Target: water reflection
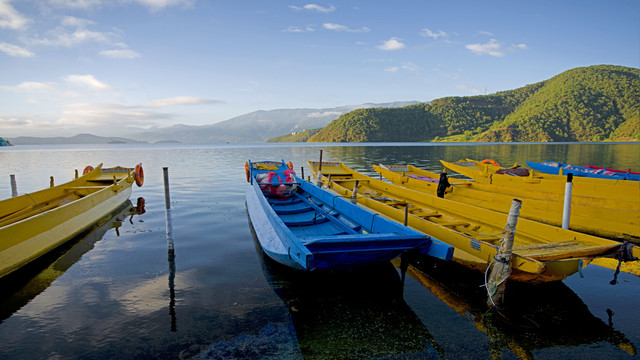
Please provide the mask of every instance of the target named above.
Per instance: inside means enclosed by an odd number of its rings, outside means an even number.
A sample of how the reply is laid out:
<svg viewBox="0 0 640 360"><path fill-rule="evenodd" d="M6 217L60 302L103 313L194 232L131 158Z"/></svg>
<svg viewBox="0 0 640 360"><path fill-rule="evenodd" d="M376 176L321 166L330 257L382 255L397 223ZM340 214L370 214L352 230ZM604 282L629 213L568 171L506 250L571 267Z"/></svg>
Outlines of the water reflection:
<svg viewBox="0 0 640 360"><path fill-rule="evenodd" d="M442 358L444 354L443 350L435 341L424 325L403 299L403 285L396 269L389 263L352 272L328 273L304 272L293 270L279 264L267 257L254 237L256 246L266 279L274 291L288 307L300 350L304 359L419 359Z"/></svg>
<svg viewBox="0 0 640 360"><path fill-rule="evenodd" d="M533 286L519 283L508 283L505 302L502 309L488 309L486 291L476 285L483 282L482 274L451 264L421 258L410 265L407 273L423 285L440 300L464 317L472 321L477 328L488 336L492 359L500 359L505 348L521 359L534 359L534 351L544 349L607 342L634 356L637 350L631 341L623 334L613 328L613 314L608 310L609 320L607 324L592 314L582 300L567 286L562 281ZM394 264L399 267L401 263L395 259Z"/></svg>
<svg viewBox="0 0 640 360"><path fill-rule="evenodd" d="M0 286L3 290L0 296L0 323L49 287L53 281L59 277L85 254L93 248L97 241L101 240L107 231L114 228L119 237L118 229L128 216L130 223L134 215L144 210L144 198L141 206L135 207L129 199L110 214L100 220L87 230L53 251L4 278L0 282Z"/></svg>

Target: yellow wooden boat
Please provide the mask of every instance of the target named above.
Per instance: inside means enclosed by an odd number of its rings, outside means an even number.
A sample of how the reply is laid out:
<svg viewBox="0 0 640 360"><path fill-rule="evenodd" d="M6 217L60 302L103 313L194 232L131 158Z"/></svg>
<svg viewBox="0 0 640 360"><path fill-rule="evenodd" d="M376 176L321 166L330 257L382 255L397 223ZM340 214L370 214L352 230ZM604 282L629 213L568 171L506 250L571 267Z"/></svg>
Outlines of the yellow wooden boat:
<svg viewBox="0 0 640 360"><path fill-rule="evenodd" d="M84 175L64 184L0 201L0 277L5 276L52 250L75 236L103 217L116 209L128 199L132 191L132 183L142 186L144 174L140 163L135 169L119 167L103 169L101 164L94 168L87 166Z"/></svg>
<svg viewBox="0 0 640 360"><path fill-rule="evenodd" d="M497 212L450 200L427 195L421 192L395 185L360 174L341 163L321 163L321 180L323 184L342 196L351 197L357 180L356 202L385 216L400 222L406 221L407 225L454 246L454 261L479 270L485 270L490 267L497 252L501 234L507 222L507 214ZM568 230L522 218L518 220L513 251L511 279L533 283L537 283L560 280L578 271L593 258L611 256L623 246L618 242ZM313 174L318 175L319 162L307 162ZM640 257L640 247L632 246L632 256ZM408 212L405 219L405 206Z"/></svg>
<svg viewBox="0 0 640 360"><path fill-rule="evenodd" d="M547 193L542 191L522 189L459 179L448 178L452 185L444 195L448 199L497 211L508 214L511 204L511 200L515 197L523 201L519 216L557 226L562 226L564 195L560 194ZM619 202L611 201L601 201L592 197L574 196L572 200L570 223L570 229L616 240L640 241L640 211L619 207ZM411 165L374 165L374 170L394 184L423 192L435 196L440 175Z"/></svg>
<svg viewBox="0 0 640 360"><path fill-rule="evenodd" d="M556 197L564 197L565 185L567 180L566 176L548 174L531 170L528 176L514 176L496 173L501 167L490 164L485 164L468 158L466 161L460 161L453 163L441 161L444 166L477 182L502 186L515 187L520 190L544 192L551 194ZM581 177L573 177L573 185L572 196L577 197L591 198L591 205L613 208L618 208L636 211L640 211L640 181L617 180ZM600 204L607 204L606 207Z"/></svg>

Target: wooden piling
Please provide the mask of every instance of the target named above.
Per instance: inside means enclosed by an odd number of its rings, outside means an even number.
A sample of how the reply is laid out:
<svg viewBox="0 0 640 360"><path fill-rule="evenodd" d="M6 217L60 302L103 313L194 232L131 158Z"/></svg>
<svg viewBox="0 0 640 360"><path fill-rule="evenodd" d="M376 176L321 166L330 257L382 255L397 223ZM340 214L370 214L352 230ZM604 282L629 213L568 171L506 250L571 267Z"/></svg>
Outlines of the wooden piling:
<svg viewBox="0 0 640 360"><path fill-rule="evenodd" d="M322 186L322 180L321 182L322 173L321 175L322 167L322 159L323 151L321 148L320 152L320 156L318 168L316 183L317 186L320 187Z"/></svg>
<svg viewBox="0 0 640 360"><path fill-rule="evenodd" d="M567 176L567 181L565 186L565 190L563 208L562 229L569 229L570 219L571 208L572 190L572 185L573 173L569 173Z"/></svg>
<svg viewBox="0 0 640 360"><path fill-rule="evenodd" d="M14 174L11 174L10 176L10 180L12 193L12 197L17 197L18 195L16 179Z"/></svg>
<svg viewBox="0 0 640 360"><path fill-rule="evenodd" d="M507 279L511 273L511 265L512 251L517 222L520 212L522 201L517 199L512 199L512 204L508 215L507 224L505 229L505 233L500 242L500 246L497 253L492 261L493 265L489 278L486 284L488 295L488 304L496 306L504 301L504 295Z"/></svg>
<svg viewBox="0 0 640 360"><path fill-rule="evenodd" d="M164 186L165 200L165 209L166 231L166 237L168 246L169 254L173 253L174 249L173 234L171 214L170 201L169 181L168 172L168 167L163 167Z"/></svg>

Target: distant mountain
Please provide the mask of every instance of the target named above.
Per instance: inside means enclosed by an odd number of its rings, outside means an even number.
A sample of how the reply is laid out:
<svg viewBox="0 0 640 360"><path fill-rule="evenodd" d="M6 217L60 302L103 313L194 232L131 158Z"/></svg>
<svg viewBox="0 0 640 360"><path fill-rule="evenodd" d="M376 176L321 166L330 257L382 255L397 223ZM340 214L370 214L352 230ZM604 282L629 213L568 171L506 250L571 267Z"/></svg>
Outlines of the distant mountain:
<svg viewBox="0 0 640 360"><path fill-rule="evenodd" d="M89 134L80 134L70 137L50 137L46 138L36 137L30 137L24 136L9 139L15 145L31 145L54 144L106 144L129 143L141 143L141 141L117 137L102 137Z"/></svg>
<svg viewBox="0 0 640 360"><path fill-rule="evenodd" d="M599 65L568 70L548 80L516 89L483 96L449 97L434 100L427 104L418 104L400 108L386 109L359 109L343 115L309 138L309 142L445 141L534 142L563 141L640 141L640 69L609 65Z"/></svg>
<svg viewBox="0 0 640 360"><path fill-rule="evenodd" d="M187 143L238 142L262 142L274 137L295 132L301 132L308 129L322 128L341 115L360 108L395 107L400 107L418 103L414 101L355 105L321 109L282 109L266 111L262 110L253 112L211 125L198 126L176 125L165 128L158 128L139 133L133 136L138 139L153 142L172 140Z"/></svg>

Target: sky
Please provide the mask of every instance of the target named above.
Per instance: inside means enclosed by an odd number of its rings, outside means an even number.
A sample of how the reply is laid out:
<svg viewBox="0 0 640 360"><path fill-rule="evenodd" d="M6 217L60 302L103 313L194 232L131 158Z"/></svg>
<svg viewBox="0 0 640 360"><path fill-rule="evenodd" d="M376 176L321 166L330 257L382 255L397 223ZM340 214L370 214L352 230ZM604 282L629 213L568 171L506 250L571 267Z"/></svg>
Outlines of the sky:
<svg viewBox="0 0 640 360"><path fill-rule="evenodd" d="M258 110L308 108L319 109L350 105L404 101L427 101L446 96L465 96L489 94L539 82L576 67L605 64L640 67L640 0L435 1L375 0L332 1L262 0L0 0L0 137L35 136L72 136L81 132L104 136L122 136L139 130L176 124L197 125L212 124Z"/></svg>

